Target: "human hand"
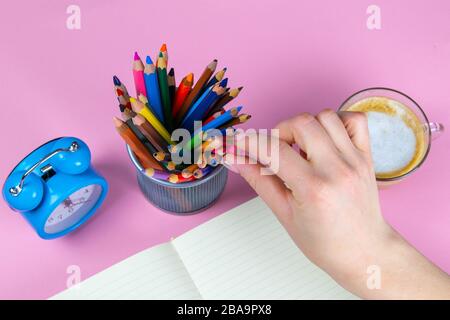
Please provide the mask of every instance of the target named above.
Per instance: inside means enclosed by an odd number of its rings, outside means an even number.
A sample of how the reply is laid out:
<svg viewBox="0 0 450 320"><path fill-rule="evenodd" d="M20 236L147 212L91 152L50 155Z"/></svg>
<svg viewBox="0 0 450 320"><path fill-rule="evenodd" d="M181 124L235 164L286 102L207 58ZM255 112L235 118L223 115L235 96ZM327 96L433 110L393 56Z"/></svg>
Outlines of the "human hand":
<svg viewBox="0 0 450 320"><path fill-rule="evenodd" d="M430 283L441 281L449 285L449 278L405 242L384 220L381 214L376 180L371 158L367 121L364 113L342 112L338 114L330 110L324 110L315 117L309 114L303 114L278 124L279 140L271 143L279 143L278 165L272 166L273 157L250 147L245 148L246 157L258 160L258 164L236 164L236 155L227 154L224 161L230 169L241 174L272 210L298 246L310 260L330 274L336 281L349 290L362 297L373 298L389 298L410 297L404 292L404 287L412 287L407 278L401 275L402 270L409 270ZM378 266L381 272L384 286L381 290L374 291L367 287L368 268L373 265ZM242 136L247 140L247 146L256 145L261 137L256 134ZM268 166L277 167L278 171L273 175L260 175L261 168ZM419 270L410 267L412 262L419 265ZM300 148L300 153L293 148L294 143ZM431 280L427 274L435 275Z"/></svg>

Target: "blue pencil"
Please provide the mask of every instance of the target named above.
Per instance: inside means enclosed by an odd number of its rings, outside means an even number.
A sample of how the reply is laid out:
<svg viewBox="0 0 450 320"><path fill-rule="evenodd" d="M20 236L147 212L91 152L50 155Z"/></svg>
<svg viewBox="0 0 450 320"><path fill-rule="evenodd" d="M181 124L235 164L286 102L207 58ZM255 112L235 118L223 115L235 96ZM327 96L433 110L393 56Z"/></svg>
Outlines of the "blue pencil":
<svg viewBox="0 0 450 320"><path fill-rule="evenodd" d="M213 120L202 126L202 131L204 132L210 129L215 129L220 127L220 126L233 119L238 115L242 108L242 106L238 106L240 107L233 108L225 112Z"/></svg>
<svg viewBox="0 0 450 320"><path fill-rule="evenodd" d="M225 91L227 83L227 79L224 79L219 83L207 89L194 104L189 110L187 114L181 123L181 127L192 131L194 126L194 121L198 121L202 120L209 110L209 109L220 97Z"/></svg>
<svg viewBox="0 0 450 320"><path fill-rule="evenodd" d="M209 81L204 87L202 90L206 90L207 88L211 87L217 83L218 82L222 81L223 78L227 69L226 67L216 73Z"/></svg>
<svg viewBox="0 0 450 320"><path fill-rule="evenodd" d="M162 104L159 87L158 81L158 77L156 72L156 68L149 56L146 57L146 62L144 70L144 79L147 93L150 106L153 112L159 119L164 124L164 117Z"/></svg>
<svg viewBox="0 0 450 320"><path fill-rule="evenodd" d="M238 106L240 107L233 108L227 111L215 119L211 121L203 126L198 130L192 134L192 137L188 143L189 147L192 149L198 146L204 141L211 137L213 137L217 130L211 130L213 129L217 129L225 136L227 128L218 129L218 128L224 124L237 117L243 106Z"/></svg>

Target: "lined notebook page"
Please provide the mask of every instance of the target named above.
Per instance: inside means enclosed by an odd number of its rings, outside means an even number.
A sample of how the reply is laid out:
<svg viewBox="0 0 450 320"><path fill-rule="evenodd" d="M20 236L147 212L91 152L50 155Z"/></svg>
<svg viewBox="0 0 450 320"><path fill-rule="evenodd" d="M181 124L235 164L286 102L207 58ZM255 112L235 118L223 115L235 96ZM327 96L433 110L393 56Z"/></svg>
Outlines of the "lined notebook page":
<svg viewBox="0 0 450 320"><path fill-rule="evenodd" d="M166 243L143 251L122 261L103 271L87 279L79 284L79 288L73 287L54 296L50 299L201 299L199 293L186 270L178 255L170 243Z"/></svg>
<svg viewBox="0 0 450 320"><path fill-rule="evenodd" d="M309 261L296 246L270 210L258 197L194 229L172 241L190 275L204 299L350 299L357 298L342 288L324 272Z"/></svg>

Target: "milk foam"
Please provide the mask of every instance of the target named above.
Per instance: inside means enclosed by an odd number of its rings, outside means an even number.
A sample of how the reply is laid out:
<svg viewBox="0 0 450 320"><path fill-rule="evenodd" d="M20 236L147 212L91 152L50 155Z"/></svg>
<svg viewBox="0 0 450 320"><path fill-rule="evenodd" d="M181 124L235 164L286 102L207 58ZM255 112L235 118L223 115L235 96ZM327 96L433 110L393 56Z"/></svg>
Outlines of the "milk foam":
<svg viewBox="0 0 450 320"><path fill-rule="evenodd" d="M402 114L405 112L403 108L394 106L390 100L390 105L396 109L396 115L391 115L383 112L371 111L367 112L369 132L371 144L372 157L374 162L375 172L380 173L394 172L400 170L408 165L414 158L416 151L416 137L413 130L402 120Z"/></svg>

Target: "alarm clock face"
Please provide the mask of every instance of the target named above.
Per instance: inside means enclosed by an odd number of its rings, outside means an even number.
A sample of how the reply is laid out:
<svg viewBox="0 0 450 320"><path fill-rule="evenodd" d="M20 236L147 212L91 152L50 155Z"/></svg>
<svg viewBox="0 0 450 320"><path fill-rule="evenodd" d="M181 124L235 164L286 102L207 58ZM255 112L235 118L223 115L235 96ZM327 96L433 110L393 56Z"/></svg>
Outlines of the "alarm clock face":
<svg viewBox="0 0 450 320"><path fill-rule="evenodd" d="M68 228L77 223L94 207L101 195L102 191L102 187L96 184L92 184L82 188L74 192L70 196L63 200L49 216L46 221L44 228L44 231L49 234L58 233Z"/></svg>

